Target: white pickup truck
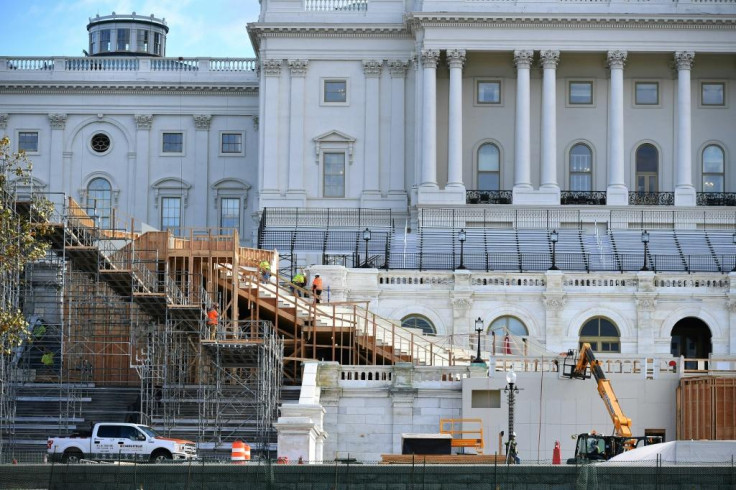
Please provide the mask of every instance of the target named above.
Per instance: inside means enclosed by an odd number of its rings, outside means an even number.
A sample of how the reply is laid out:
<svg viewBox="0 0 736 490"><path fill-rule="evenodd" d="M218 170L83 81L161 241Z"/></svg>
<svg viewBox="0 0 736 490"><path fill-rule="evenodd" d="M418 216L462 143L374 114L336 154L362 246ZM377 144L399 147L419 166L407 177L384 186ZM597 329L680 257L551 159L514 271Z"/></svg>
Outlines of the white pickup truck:
<svg viewBox="0 0 736 490"><path fill-rule="evenodd" d="M196 458L196 445L192 441L160 437L153 429L144 425L128 423L97 423L90 434L74 434L68 437L59 437L49 438L47 442L47 453L50 461L60 461L66 463L78 463L81 459L123 461L148 461L156 463L162 463L175 460L190 460Z"/></svg>

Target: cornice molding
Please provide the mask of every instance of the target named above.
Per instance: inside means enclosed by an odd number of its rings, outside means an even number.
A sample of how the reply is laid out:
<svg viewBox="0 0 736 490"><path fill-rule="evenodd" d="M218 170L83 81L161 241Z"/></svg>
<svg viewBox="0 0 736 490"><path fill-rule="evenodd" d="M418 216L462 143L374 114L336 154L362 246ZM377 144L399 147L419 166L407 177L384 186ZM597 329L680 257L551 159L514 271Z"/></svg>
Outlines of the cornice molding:
<svg viewBox="0 0 736 490"><path fill-rule="evenodd" d="M411 38L411 33L405 24L345 24L313 25L275 24L273 25L261 25L252 30L258 41L264 38L288 38L292 37L307 38L323 37L332 38Z"/></svg>
<svg viewBox="0 0 736 490"><path fill-rule="evenodd" d="M407 24L410 28L415 29L430 27L476 27L480 25L487 26L490 22L494 29L499 28L539 27L568 29L573 28L613 28L617 29L631 27L650 29L688 28L697 29L736 29L736 16L728 15L689 16L682 15L582 15L573 12L554 14L508 14L504 15L494 14L467 14L463 13L413 14L407 17Z"/></svg>
<svg viewBox="0 0 736 490"><path fill-rule="evenodd" d="M107 85L95 84L85 84L77 82L57 82L55 83L6 83L0 84L0 93L9 94L66 94L87 95L110 94L159 95L169 95L173 93L189 95L218 95L222 93L233 93L247 95L257 95L259 91L257 85L248 86L240 85L199 85L163 84L158 85L112 84Z"/></svg>

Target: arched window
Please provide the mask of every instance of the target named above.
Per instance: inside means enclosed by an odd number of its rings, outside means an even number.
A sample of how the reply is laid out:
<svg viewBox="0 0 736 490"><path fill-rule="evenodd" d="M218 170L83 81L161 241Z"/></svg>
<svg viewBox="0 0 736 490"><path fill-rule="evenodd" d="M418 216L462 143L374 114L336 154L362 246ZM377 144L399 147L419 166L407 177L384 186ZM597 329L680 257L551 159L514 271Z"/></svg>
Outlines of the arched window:
<svg viewBox="0 0 736 490"><path fill-rule="evenodd" d="M725 181L724 171L725 167L724 162L724 151L720 146L714 145L709 145L703 151L702 157L703 175L703 192L724 192L724 179Z"/></svg>
<svg viewBox="0 0 736 490"><path fill-rule="evenodd" d="M576 144L571 148L569 157L570 159L570 186L569 190L574 191L583 191L587 192L592 191L592 151L586 144Z"/></svg>
<svg viewBox="0 0 736 490"><path fill-rule="evenodd" d="M419 315L408 315L401 320L402 327L407 328L421 329L425 334L430 335L436 335L436 330L433 324L430 320L423 316Z"/></svg>
<svg viewBox="0 0 736 490"><path fill-rule="evenodd" d="M87 188L87 201L88 213L98 219L97 225L104 229L110 229L110 224L112 189L109 181L98 176L90 181Z"/></svg>
<svg viewBox="0 0 736 490"><path fill-rule="evenodd" d="M504 316L498 318L492 322L487 331L491 336L491 351L492 355L500 354L519 355L527 355L527 347L526 342L528 335L528 331L524 324L518 319L512 316Z"/></svg>
<svg viewBox="0 0 736 490"><path fill-rule="evenodd" d="M658 151L654 145L647 143L638 147L636 151L636 186L637 192L644 193L651 193L658 192L658 162L659 158Z"/></svg>
<svg viewBox="0 0 736 490"><path fill-rule="evenodd" d="M593 351L598 352L620 352L620 333L616 326L608 319L602 317L598 317L587 321L581 329L579 343L581 347L583 343L589 343Z"/></svg>
<svg viewBox="0 0 736 490"><path fill-rule="evenodd" d="M478 150L478 190L500 190L500 152L497 146L492 143L484 143Z"/></svg>

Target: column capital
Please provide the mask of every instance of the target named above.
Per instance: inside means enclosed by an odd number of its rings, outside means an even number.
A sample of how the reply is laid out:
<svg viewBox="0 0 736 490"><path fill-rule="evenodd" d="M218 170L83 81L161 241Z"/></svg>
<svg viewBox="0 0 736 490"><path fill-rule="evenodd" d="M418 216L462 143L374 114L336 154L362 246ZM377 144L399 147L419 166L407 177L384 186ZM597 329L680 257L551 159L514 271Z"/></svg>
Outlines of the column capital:
<svg viewBox="0 0 736 490"><path fill-rule="evenodd" d="M612 50L607 52L607 61L609 68L618 68L623 69L624 66L627 59L627 51L621 50Z"/></svg>
<svg viewBox="0 0 736 490"><path fill-rule="evenodd" d="M462 49L451 49L447 51L447 63L450 68L462 68L465 62L466 58L466 51Z"/></svg>
<svg viewBox="0 0 736 490"><path fill-rule="evenodd" d="M290 70L291 77L304 77L306 74L308 66L308 60L300 59L293 59L288 61L288 65Z"/></svg>
<svg viewBox="0 0 736 490"><path fill-rule="evenodd" d="M209 130L212 117L212 115L204 114L194 114L193 117L196 129L201 130Z"/></svg>
<svg viewBox="0 0 736 490"><path fill-rule="evenodd" d="M514 62L517 68L517 69L526 68L530 68L532 63L533 57L533 50L514 50Z"/></svg>
<svg viewBox="0 0 736 490"><path fill-rule="evenodd" d="M693 51L679 51L674 53L674 59L677 70L690 70L694 62L694 58L695 54Z"/></svg>
<svg viewBox="0 0 736 490"><path fill-rule="evenodd" d="M153 114L136 114L134 117L136 124L137 129L142 130L150 130L152 127Z"/></svg>
<svg viewBox="0 0 736 490"><path fill-rule="evenodd" d="M371 78L379 77L381 74L383 66L383 60L363 60L362 63L364 74L366 77Z"/></svg>
<svg viewBox="0 0 736 490"><path fill-rule="evenodd" d="M408 67L409 62L401 60L389 60L387 64L388 64L389 72L392 78L405 78Z"/></svg>
<svg viewBox="0 0 736 490"><path fill-rule="evenodd" d="M6 129L7 127L7 123L9 118L9 114L5 113L0 113L0 129Z"/></svg>
<svg viewBox="0 0 736 490"><path fill-rule="evenodd" d="M260 67L264 72L266 76L280 76L282 64L282 60L278 59L265 59L261 60Z"/></svg>
<svg viewBox="0 0 736 490"><path fill-rule="evenodd" d="M49 113L48 116L52 129L64 129L67 118L67 114L63 113Z"/></svg>
<svg viewBox="0 0 736 490"><path fill-rule="evenodd" d="M439 50L433 49L423 49L421 52L421 56L422 66L426 68L436 68L438 63L439 55Z"/></svg>
<svg viewBox="0 0 736 490"><path fill-rule="evenodd" d="M560 51L558 50L541 50L540 53L540 60L543 68L551 68L556 69L559 61Z"/></svg>

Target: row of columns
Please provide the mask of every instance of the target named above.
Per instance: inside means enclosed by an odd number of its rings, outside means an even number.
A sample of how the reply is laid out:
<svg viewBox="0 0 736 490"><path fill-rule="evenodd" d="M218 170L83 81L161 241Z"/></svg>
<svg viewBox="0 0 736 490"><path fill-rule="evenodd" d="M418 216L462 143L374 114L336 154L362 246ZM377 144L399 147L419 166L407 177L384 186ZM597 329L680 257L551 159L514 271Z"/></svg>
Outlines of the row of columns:
<svg viewBox="0 0 736 490"><path fill-rule="evenodd" d="M515 134L514 145L514 204L559 204L559 185L557 181L556 71L560 56L559 50L540 50L540 61L543 68L541 126L541 185L539 191L534 191L531 181L531 142L530 71L534 56L533 50L516 50L513 58L517 70ZM624 94L623 71L627 56L627 51L613 50L607 53L607 60L610 71L608 138L607 156L608 170L607 203L614 205L628 205L628 191L625 180L624 125ZM675 205L695 206L695 191L692 182L691 131L691 94L690 71L694 57L694 52L684 51L674 53L678 74L676 179ZM436 72L440 51L436 49L425 49L421 51L423 101L420 193L420 203L423 190L432 193L438 189L436 144L437 136L436 97ZM448 136L448 190L464 189L462 178L462 72L466 51L461 49L449 49L446 56L450 72Z"/></svg>

